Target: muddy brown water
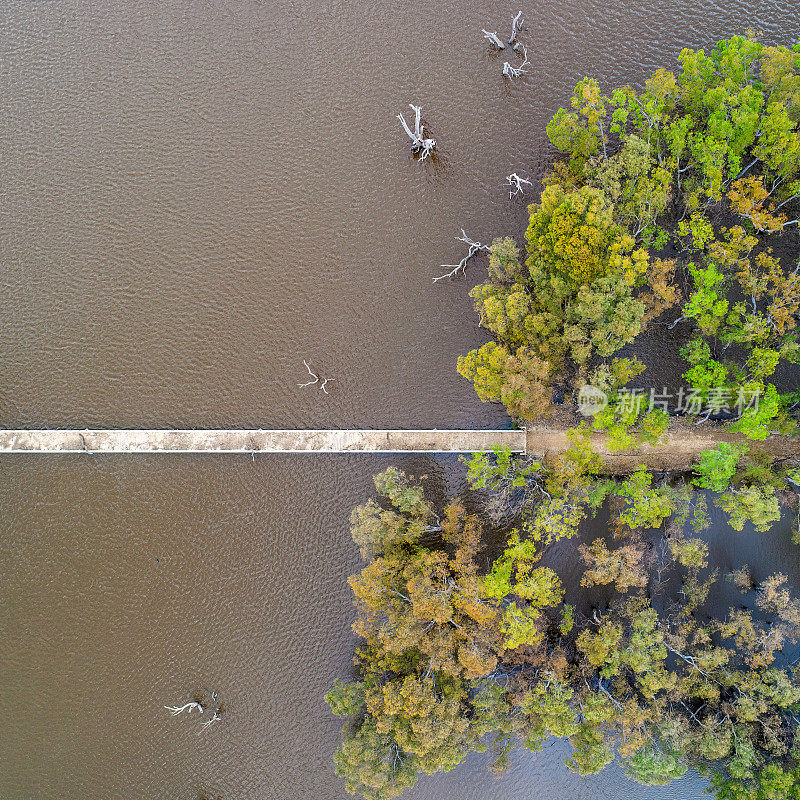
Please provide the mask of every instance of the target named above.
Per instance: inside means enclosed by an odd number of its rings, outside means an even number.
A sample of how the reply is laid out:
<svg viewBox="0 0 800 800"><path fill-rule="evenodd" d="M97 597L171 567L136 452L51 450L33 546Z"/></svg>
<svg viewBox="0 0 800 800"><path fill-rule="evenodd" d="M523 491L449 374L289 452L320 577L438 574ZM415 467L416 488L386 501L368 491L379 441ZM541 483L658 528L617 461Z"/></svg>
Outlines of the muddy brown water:
<svg viewBox="0 0 800 800"><path fill-rule="evenodd" d="M459 228L480 240L522 230L525 203L509 201L501 185L509 171L540 177L551 157L543 125L583 75L596 75L608 86L642 79L659 65L672 66L681 46L703 46L752 26L770 42L789 44L800 36L796 10L784 3L561 2L526 5L531 73L511 86L499 76L503 58L488 54L479 29L505 29L518 8L505 3L447 2L111 2L4 2L0 16L0 423L5 427L500 427L508 422L500 409L481 404L453 367L458 354L484 340L465 292L483 273L475 263L464 280L431 284L440 264L460 259ZM348 511L370 491L370 477L391 459L371 456L155 457L5 456L0 463L0 798L25 798L344 798L330 762L341 724L328 714L321 695L334 678L347 673L353 648L348 575L359 567L347 528ZM489 777L480 754L446 775L422 778L409 799L482 800L539 795L560 798L696 798L703 784L692 776L664 789L640 790L614 769L584 780L564 769L565 747L555 743L536 756L518 750L501 779ZM435 168L412 163L395 113L419 102L442 155ZM183 702L203 686L218 690L227 708L222 723L201 733L194 718L170 718L161 706ZM460 489L462 472L455 457L393 459L427 479L439 494ZM296 385L304 379L303 357L333 382L329 396ZM772 562L761 539L751 546ZM793 558L783 537L779 557Z"/></svg>

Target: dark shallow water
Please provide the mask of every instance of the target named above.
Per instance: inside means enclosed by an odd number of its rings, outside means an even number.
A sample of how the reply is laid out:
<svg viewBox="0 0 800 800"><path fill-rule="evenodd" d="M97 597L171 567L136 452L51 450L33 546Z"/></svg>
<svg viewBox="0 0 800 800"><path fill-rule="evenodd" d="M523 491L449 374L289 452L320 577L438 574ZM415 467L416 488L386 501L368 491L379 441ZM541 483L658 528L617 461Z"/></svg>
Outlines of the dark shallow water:
<svg viewBox="0 0 800 800"><path fill-rule="evenodd" d="M6 427L340 427L488 427L507 424L501 409L481 404L454 368L456 356L484 340L465 291L483 275L476 263L463 281L431 285L439 265L460 259L459 228L481 241L523 229L524 201L510 202L501 184L512 170L539 178L552 157L543 126L585 73L609 85L640 81L658 66L673 66L681 46L703 46L752 26L775 44L797 41L800 23L786 4L569 2L527 7L532 70L525 80L508 87L499 74L503 58L487 55L479 29L506 28L518 7L474 2L330 2L3 3L0 18L0 424ZM0 464L0 798L168 798L343 798L330 761L341 723L328 715L321 693L350 665L352 608L346 578L359 564L346 527L349 510L371 490L370 476L390 462L381 457L5 457ZM521 751L501 779L491 778L480 755L446 775L423 779L408 798L450 800L548 796L555 799L700 798L701 782L691 779L644 792L612 769L589 781L567 772L558 743L535 757ZM395 116L409 102L421 103L442 156L434 169L412 163ZM223 722L199 735L195 719L169 717L163 709L205 685L218 689L228 708ZM462 476L455 458L401 460L400 464L455 492ZM303 357L334 381L329 396L295 386L303 380Z"/></svg>

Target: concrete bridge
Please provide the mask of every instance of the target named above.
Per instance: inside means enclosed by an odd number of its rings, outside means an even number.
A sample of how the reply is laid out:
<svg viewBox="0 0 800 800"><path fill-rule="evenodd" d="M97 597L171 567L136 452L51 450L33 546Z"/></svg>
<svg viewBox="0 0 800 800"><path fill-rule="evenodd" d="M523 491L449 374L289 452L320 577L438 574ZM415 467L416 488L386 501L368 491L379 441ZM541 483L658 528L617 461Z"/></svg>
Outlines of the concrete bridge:
<svg viewBox="0 0 800 800"><path fill-rule="evenodd" d="M110 454L161 453L165 454L346 453L464 453L489 451L499 446L540 459L563 453L570 445L568 426L540 424L523 429L483 430L260 430L173 430L90 429L82 430L0 430L0 454ZM660 471L682 471L691 469L703 451L715 447L720 441L741 442L742 437L716 425L703 430L682 420L673 420L660 445L645 445L635 451L617 452L610 450L605 435L593 435L592 447L602 460L604 473L625 474L642 465ZM800 459L800 437L773 435L759 445L773 460Z"/></svg>
<svg viewBox="0 0 800 800"><path fill-rule="evenodd" d="M348 453L358 452L379 453L459 453L488 451L496 447L509 447L513 452L522 453L526 450L526 430L236 430L156 430L106 429L68 430L50 429L46 430L0 430L0 453L82 453L86 454L141 453Z"/></svg>

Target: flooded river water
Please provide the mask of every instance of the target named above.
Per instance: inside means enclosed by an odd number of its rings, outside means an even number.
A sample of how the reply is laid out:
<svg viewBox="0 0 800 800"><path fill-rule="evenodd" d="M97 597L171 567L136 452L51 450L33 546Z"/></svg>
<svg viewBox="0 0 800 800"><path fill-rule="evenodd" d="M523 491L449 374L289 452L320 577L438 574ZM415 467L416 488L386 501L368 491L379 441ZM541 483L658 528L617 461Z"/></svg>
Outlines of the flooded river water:
<svg viewBox="0 0 800 800"><path fill-rule="evenodd" d="M509 201L502 182L511 171L538 179L553 157L543 126L583 75L597 76L605 86L641 81L658 66L674 67L679 50L754 28L770 43L791 44L800 34L797 9L786 3L583 0L525 5L531 73L511 86L500 75L504 57L490 55L479 31L508 28L518 6L473 0L194 2L28 2L0 3L0 424L4 427L501 427L508 423L501 409L482 404L455 371L455 357L483 340L466 290L482 276L476 263L460 281L431 283L440 265L460 260L459 229L482 241L523 230L525 202ZM348 576L360 566L347 526L349 511L371 491L371 476L391 461L377 456L105 456L3 456L0 467L0 799L115 798L338 800L346 796L330 762L341 728L321 699L334 677L346 674L354 645ZM702 783L691 776L664 789L641 790L614 769L584 780L564 768L565 748L556 743L537 756L517 751L505 776L492 779L478 754L447 775L422 779L408 800L484 800L539 796L560 800L701 797ZM415 164L395 114L420 103L441 155L435 167ZM182 703L203 686L218 690L227 710L221 722L201 732L195 718L169 716L162 706ZM459 490L462 473L455 457L394 459L442 493ZM303 358L331 381L329 395L296 385L304 380Z"/></svg>

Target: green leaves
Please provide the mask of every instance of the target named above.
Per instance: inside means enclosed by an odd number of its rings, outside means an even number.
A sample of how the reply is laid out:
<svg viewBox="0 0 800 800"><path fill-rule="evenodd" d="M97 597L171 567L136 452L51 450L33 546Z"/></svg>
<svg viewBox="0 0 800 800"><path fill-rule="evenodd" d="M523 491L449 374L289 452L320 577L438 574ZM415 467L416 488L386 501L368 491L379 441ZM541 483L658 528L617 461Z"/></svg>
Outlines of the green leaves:
<svg viewBox="0 0 800 800"><path fill-rule="evenodd" d="M426 530L434 518L431 504L424 499L422 488L411 484L403 472L394 467L390 467L373 478L378 493L392 505L393 509L383 509L372 499L354 509L350 518L352 539L360 547L363 558L370 559L391 551L396 547L413 545Z"/></svg>
<svg viewBox="0 0 800 800"><path fill-rule="evenodd" d="M629 505L619 516L620 521L632 528L642 527L649 528L659 527L662 523L673 511L673 504L669 493L665 491L651 488L652 480L652 475L644 469L639 469L623 482L617 490L616 494L627 501Z"/></svg>
<svg viewBox="0 0 800 800"><path fill-rule="evenodd" d="M709 344L701 338L693 338L681 351L681 355L693 366L683 374L689 384L703 401L708 401L712 390L718 388L728 389L729 385L729 378L728 369L720 362L712 358Z"/></svg>
<svg viewBox="0 0 800 800"><path fill-rule="evenodd" d="M646 309L644 303L632 297L632 288L622 276L600 277L590 285L580 287L566 314L563 334L565 342L569 344L574 361L581 366L595 353L604 358L610 356L626 344L630 342L641 332Z"/></svg>
<svg viewBox="0 0 800 800"><path fill-rule="evenodd" d="M775 666L783 641L800 639L800 606L780 573L763 578L756 588L746 570L737 571L737 581L755 602L755 611L736 605L725 618L711 619L702 607L718 575L707 571L709 546L700 536L707 518L705 502L687 483L655 482L651 474L641 469L624 479L597 479L591 472L598 466L585 427L572 431L573 448L549 465L520 465L508 450L478 455L468 463L475 485L503 490L513 485L537 498L527 526L531 536L514 531L486 573L479 558L481 525L457 500L450 503L439 521L419 487L394 468L377 477L376 486L392 509L371 508L358 522L375 526L384 549L351 582L360 612L354 629L364 642L356 657L360 680L336 683L325 696L334 714L353 717L334 761L348 788L370 800L387 800L412 785L420 772L449 771L472 750L485 751L489 733L495 769L503 768L514 741L538 751L549 737L568 738L573 749L567 766L583 775L595 773L619 757L628 776L639 783L661 785L681 776L689 766L717 771L712 784L721 797L795 797L795 773L785 769L790 746L797 742L797 722L792 713L800 704L800 685L793 671ZM716 501L739 531L749 519L758 530L767 530L779 513L775 492L794 471L774 473L766 457L723 442L703 454L694 481L698 489L725 490ZM586 563L580 586L613 585L588 618L563 602L564 587L555 571L540 564L544 544L573 535L580 519L610 497L612 535L576 549ZM384 530L413 531L423 520L430 525L425 539L392 538ZM662 577L678 568L683 582ZM662 534L653 533L672 515ZM610 372L626 372L621 361ZM431 543L437 526L442 540Z"/></svg>
<svg viewBox="0 0 800 800"><path fill-rule="evenodd" d="M401 752L414 756L412 763L416 768L429 773L451 769L461 762L468 752L467 730L468 722L461 711L465 698L464 686L450 678L440 680L437 685L433 678L408 675L370 689L366 696L367 708L379 734L389 734Z"/></svg>
<svg viewBox="0 0 800 800"><path fill-rule="evenodd" d="M798 800L800 796L800 772L796 767L787 769L777 764L772 763L757 771L742 771L741 775L733 775L720 771L712 776L711 785L718 800Z"/></svg>
<svg viewBox="0 0 800 800"><path fill-rule="evenodd" d="M648 259L646 251L635 249L635 239L613 220L613 206L600 190L589 186L584 186L573 192L566 192L559 184L544 188L539 206L532 205L526 240L528 247L528 265L533 274L539 268L537 262L544 261L549 271L559 276L575 290L604 275L621 275L633 286L647 269Z"/></svg>
<svg viewBox="0 0 800 800"><path fill-rule="evenodd" d="M772 423L779 415L781 411L781 403L777 390L774 385L768 384L763 394L758 397L757 406L745 408L738 422L731 426L732 430L739 431L749 438L755 440L763 440L773 431Z"/></svg>
<svg viewBox="0 0 800 800"><path fill-rule="evenodd" d="M365 682L346 683L336 678L332 688L325 694L324 699L331 709L332 713L341 717L353 716L360 713L365 708L365 696L366 686Z"/></svg>
<svg viewBox="0 0 800 800"><path fill-rule="evenodd" d="M793 178L800 170L800 137L797 132L797 120L791 117L785 105L780 102L770 102L761 121L761 133L753 153L764 162L771 171L784 178Z"/></svg>
<svg viewBox="0 0 800 800"><path fill-rule="evenodd" d="M605 148L606 138L604 119L607 113L606 106L607 98L601 96L599 86L595 80L586 78L578 83L571 99L572 112L560 108L547 127L547 134L554 146L563 152L568 153L574 165L579 166L590 156Z"/></svg>
<svg viewBox="0 0 800 800"><path fill-rule="evenodd" d="M488 342L480 348L459 357L457 367L459 374L472 381L481 400L502 401L508 408L509 412L520 418L532 420L540 416L550 408L552 400L552 391L547 382L551 372L551 365L525 347L521 347L512 355L508 348L496 342Z"/></svg>
<svg viewBox="0 0 800 800"><path fill-rule="evenodd" d="M467 480L471 489L476 490L487 488L496 491L504 489L524 488L529 478L539 470L540 466L537 462L529 462L523 457L513 454L510 448L497 447L491 452L475 452L468 460L465 456L460 456L460 461L467 465Z"/></svg>
<svg viewBox="0 0 800 800"><path fill-rule="evenodd" d="M755 65L763 46L744 37L733 37L721 43L707 56L701 51L683 50L680 56L683 68L678 80L680 97L693 122L694 131L688 138L689 149L700 174L703 194L711 200L719 200L727 182L736 177L742 168L742 154L755 143L761 110L765 103L764 91L758 86Z"/></svg>
<svg viewBox="0 0 800 800"><path fill-rule="evenodd" d="M578 734L580 727L576 711L571 702L575 694L574 690L560 681L553 675L548 675L547 684L538 684L524 694L518 706L525 718L521 733L523 746L535 752L541 749L545 740L550 737L566 738Z"/></svg>
<svg viewBox="0 0 800 800"><path fill-rule="evenodd" d="M729 515L729 525L735 530L741 532L746 522L751 522L756 531L767 532L771 528L773 523L780 519L780 506L773 487L746 486L739 489L733 489L723 494L715 501L718 506Z"/></svg>
<svg viewBox="0 0 800 800"><path fill-rule="evenodd" d="M345 738L334 756L334 762L337 775L343 778L348 792L359 795L367 800L390 800L415 784L417 776L417 770L414 761L401 751L390 735L377 733L375 720L367 719L363 724Z"/></svg>
<svg viewBox="0 0 800 800"><path fill-rule="evenodd" d="M424 499L424 493L422 487L411 484L404 473L395 467L390 467L373 478L378 494L386 497L389 501L400 513L425 519L429 518L432 514L432 508L430 503Z"/></svg>
<svg viewBox="0 0 800 800"><path fill-rule="evenodd" d="M608 360L686 292L681 319L688 320L693 333L682 349L696 414L739 410L742 416L726 429L756 440L788 429L787 408L794 400L766 382L782 362L799 361L800 276L763 245L765 235L792 226L800 184L800 49L766 48L748 37L732 37L708 52L684 50L678 75L659 69L640 91L625 85L606 97L595 80L581 80L570 102L547 126L550 138L569 158L555 167L529 217L524 264L513 239L496 239L489 254L488 280L470 292L483 325L496 339L459 358L458 372L473 382L481 400L503 403L516 418L535 419L551 410L553 381L570 393L586 380L609 395L609 406L572 433L573 446L546 464L528 463L501 449L464 460L472 489L489 489L523 512L493 563L480 558L481 522L454 501L439 519L420 488L394 468L375 478L380 501L370 500L352 513L353 537L369 562L351 581L357 604L358 682L335 684L326 697L334 713L356 718L335 760L349 790L382 800L413 784L417 773L451 769L471 749L486 750L488 733L499 768L515 740L538 750L549 736L568 737L574 750L567 764L581 774L595 773L619 756L630 779L657 786L681 776L689 766L717 771L712 784L721 800L800 800L795 763L800 751L795 711L800 703L798 676L775 660L785 641L800 639L800 604L789 595L782 575L740 580L756 610L738 604L720 619L710 619L707 602L718 575L709 569L708 504L695 490L709 490L735 530L767 530L780 518L779 490L800 472L775 471L767 458L729 441L701 453L693 478L658 479L642 468L624 478L598 477L601 464L589 441L590 431L604 431L609 451L659 444L669 420L661 410L646 415L637 395L623 387L644 368L634 359ZM577 610L563 602L564 586L554 570L542 564L545 548L557 542L586 564L575 584L608 587ZM608 533L586 545L572 545L582 521L602 508L610 513ZM671 260L653 259L641 244L663 248L670 239L680 252Z"/></svg>
<svg viewBox="0 0 800 800"><path fill-rule="evenodd" d="M607 358L637 336L649 321L678 299L673 265L658 272L637 242L665 245L667 209L681 217L674 235L684 252L696 253L696 263L688 265L694 283L682 316L694 322L697 336L682 351L691 364L684 376L703 402L714 392L765 381L783 360L794 362L800 358L800 346L795 339L800 305L800 275L788 275L768 250L749 260L757 240L743 229L767 234L798 222L787 215L800 195L800 54L784 47L763 47L750 34L721 41L710 51L684 49L678 75L658 69L640 91L626 85L605 96L594 79L579 81L568 107L557 112L547 129L552 142L570 157L569 169L562 163L546 181L539 205L532 205L526 238L529 279L524 278L513 243L490 264L490 283L472 290L485 327L493 331L510 356L521 346L550 366L546 378L533 362L490 388L474 368L462 363L462 373L474 374L480 396L504 401L513 415L525 408L528 420L547 410L544 387L554 376L565 377L575 367L579 379L595 357ZM606 421L614 447L627 448L636 444L624 420ZM744 222L723 233L712 219L713 205L740 215ZM739 428L749 436L767 436L768 422L751 411ZM740 350L727 350L733 344L752 349L739 363ZM637 290L646 281L658 288L651 293ZM529 389L536 398L526 406L522 397Z"/></svg>
<svg viewBox="0 0 800 800"><path fill-rule="evenodd" d="M670 197L673 178L672 172L657 163L651 141L636 134L631 134L626 138L622 147L618 152L607 158L596 157L587 164L584 171L587 183L600 189L613 201L615 220L627 228L637 237L650 225L655 225L656 220L665 210Z"/></svg>
<svg viewBox="0 0 800 800"><path fill-rule="evenodd" d="M717 492L723 492L729 487L743 453L746 449L745 446L722 442L716 448L702 451L698 465L694 468L697 477L692 480L696 487L711 489Z"/></svg>
<svg viewBox="0 0 800 800"><path fill-rule="evenodd" d="M707 335L715 335L725 320L731 304L725 297L724 275L711 263L702 268L690 263L689 269L694 280L695 288L684 308L684 316L695 319L701 331Z"/></svg>
<svg viewBox="0 0 800 800"><path fill-rule="evenodd" d="M628 777L644 785L665 785L683 776L688 771L688 766L683 755L671 749L666 749L658 746L654 743L650 743L624 762L625 773Z"/></svg>
<svg viewBox="0 0 800 800"><path fill-rule="evenodd" d="M502 647L506 649L513 649L523 646L540 644L543 637L543 632L538 624L540 617L538 609L529 607L521 608L512 602L505 609L500 630L503 636Z"/></svg>
<svg viewBox="0 0 800 800"><path fill-rule="evenodd" d="M482 401L499 401L502 396L502 391L505 381L505 374L511 354L508 349L496 342L490 341L478 349L471 351L465 356L459 356L457 366L458 373L472 382L479 397Z"/></svg>

